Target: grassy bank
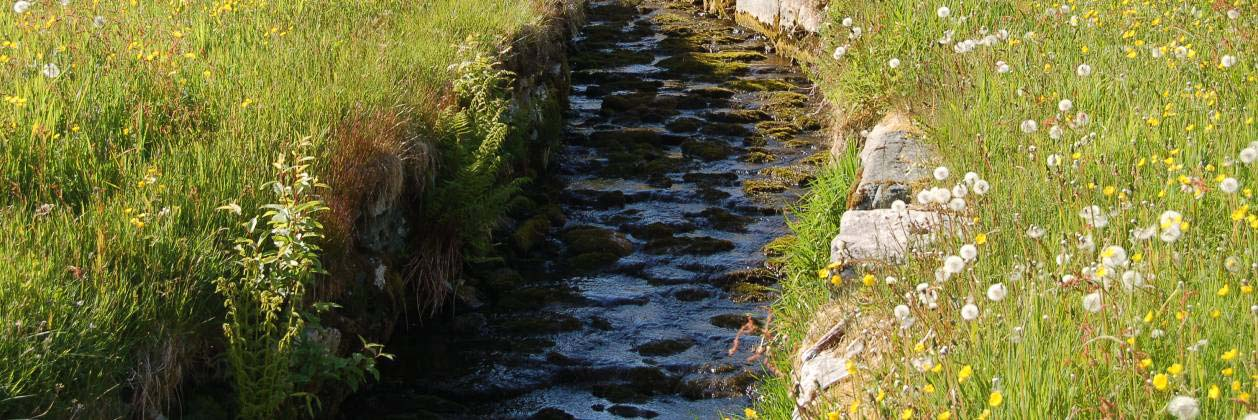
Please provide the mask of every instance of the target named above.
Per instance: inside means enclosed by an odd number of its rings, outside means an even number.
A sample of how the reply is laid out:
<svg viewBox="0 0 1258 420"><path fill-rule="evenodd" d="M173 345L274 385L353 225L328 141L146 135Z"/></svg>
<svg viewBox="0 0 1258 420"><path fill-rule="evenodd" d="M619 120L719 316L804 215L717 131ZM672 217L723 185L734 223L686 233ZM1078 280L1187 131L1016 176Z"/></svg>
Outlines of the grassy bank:
<svg viewBox="0 0 1258 420"><path fill-rule="evenodd" d="M235 202L249 212L267 199L255 189L274 177L269 162L304 138L311 143L318 173L357 163L335 158L344 143L363 139L396 145L425 134L417 130L436 118L456 71L452 66L477 54L494 54L503 37L538 19L540 2L500 0L456 0L352 2L318 1L272 2L247 0L174 2L17 2L0 13L0 139L0 170L5 192L0 194L0 372L0 416L113 416L171 389L178 370L175 355L190 353L221 334L222 301L210 281L232 270L227 251L238 219L216 207Z"/></svg>
<svg viewBox="0 0 1258 420"><path fill-rule="evenodd" d="M831 300L859 307L864 315L911 326L895 329L882 363L855 366L857 391L833 396L819 413L856 417L877 415L901 418L1152 417L1200 413L1207 418L1236 418L1258 410L1253 394L1258 387L1258 300L1253 292L1258 273L1258 218L1253 203L1254 157L1258 152L1258 72L1255 68L1258 10L1252 2L1017 2L963 3L866 2L830 1L830 24L823 36L827 48L814 76L831 101L841 105L858 131L889 109L903 109L915 114L951 175L927 187L967 186L963 216L974 223L958 238L937 244L937 252L873 274L878 281L833 288L815 277L841 212L813 203L838 202L849 184L822 177L794 227L802 242L792 249L792 272L774 312L780 333L775 366L785 372L814 311ZM788 379L770 379L758 411L763 418L786 418L794 407ZM975 245L978 255L953 275L937 275L946 257L961 255L963 245ZM972 171L993 187L981 197L961 176ZM898 320L892 308L906 306Z"/></svg>

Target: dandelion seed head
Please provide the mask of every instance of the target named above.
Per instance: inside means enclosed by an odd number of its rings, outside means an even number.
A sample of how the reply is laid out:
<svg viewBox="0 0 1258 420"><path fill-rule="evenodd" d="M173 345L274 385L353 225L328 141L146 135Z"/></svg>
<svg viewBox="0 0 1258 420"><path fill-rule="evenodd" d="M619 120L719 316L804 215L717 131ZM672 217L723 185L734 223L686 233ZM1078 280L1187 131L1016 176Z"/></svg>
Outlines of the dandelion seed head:
<svg viewBox="0 0 1258 420"><path fill-rule="evenodd" d="M1037 240L1043 237L1047 233L1045 229L1037 225L1033 225L1028 228L1026 233L1028 237L1032 239Z"/></svg>
<svg viewBox="0 0 1258 420"><path fill-rule="evenodd" d="M839 46L835 48L832 56L834 60L838 60L842 58L846 54L847 50L846 46Z"/></svg>
<svg viewBox="0 0 1258 420"><path fill-rule="evenodd" d="M1007 290L1003 283L997 283L989 286L986 292L986 295L989 300L996 302L1002 301L1007 295Z"/></svg>
<svg viewBox="0 0 1258 420"><path fill-rule="evenodd" d="M940 6L936 11L937 18L938 17L942 19L949 17L951 13L950 9L946 6Z"/></svg>
<svg viewBox="0 0 1258 420"><path fill-rule="evenodd" d="M1223 55L1220 60L1220 65L1225 68L1230 68L1237 64L1238 60L1236 56L1230 55Z"/></svg>
<svg viewBox="0 0 1258 420"><path fill-rule="evenodd" d="M1179 420L1191 420L1196 418L1200 415L1200 411L1197 399L1188 396L1178 395L1170 400L1166 407L1166 412Z"/></svg>
<svg viewBox="0 0 1258 420"><path fill-rule="evenodd" d="M1239 182L1235 178L1229 177L1222 180L1219 184L1219 189L1224 192L1230 194L1236 193L1239 188Z"/></svg>
<svg viewBox="0 0 1258 420"><path fill-rule="evenodd" d="M936 180L942 181L947 179L950 175L950 171L947 167L943 166L936 167L933 172L933 175Z"/></svg>
<svg viewBox="0 0 1258 420"><path fill-rule="evenodd" d="M947 272L951 274L955 274L960 273L964 270L965 266L965 261L962 257L958 256L950 256L945 259L943 268Z"/></svg>
<svg viewBox="0 0 1258 420"><path fill-rule="evenodd" d="M996 64L996 69L997 73L1002 74L1006 74L1011 72L1011 68L1006 62L1002 61L998 61Z"/></svg>
<svg viewBox="0 0 1258 420"><path fill-rule="evenodd" d="M1229 9L1226 13L1226 15L1229 19L1234 20L1238 19L1240 16L1240 11L1236 9Z"/></svg>
<svg viewBox="0 0 1258 420"><path fill-rule="evenodd" d="M1061 99L1058 104L1058 110L1062 113L1070 111L1073 107L1073 102L1069 99Z"/></svg>
<svg viewBox="0 0 1258 420"><path fill-rule="evenodd" d="M61 75L61 71L59 67L54 63L48 63L41 67L41 74L46 77L51 79L55 79Z"/></svg>
<svg viewBox="0 0 1258 420"><path fill-rule="evenodd" d="M959 197L951 199L948 203L949 209L959 212L964 210L967 206L965 200Z"/></svg>
<svg viewBox="0 0 1258 420"><path fill-rule="evenodd" d="M980 195L986 195L990 191L991 185L986 181L981 179L976 181L973 188L974 193Z"/></svg>
<svg viewBox="0 0 1258 420"><path fill-rule="evenodd" d="M979 314L979 308L973 303L964 305L961 311L961 315L964 321L972 321L978 318Z"/></svg>
<svg viewBox="0 0 1258 420"><path fill-rule="evenodd" d="M903 212L907 210L907 205L904 201L900 200L895 200L891 205L891 210L898 212Z"/></svg>
<svg viewBox="0 0 1258 420"><path fill-rule="evenodd" d="M1092 313L1097 313L1101 311L1102 307L1102 295L1098 292L1094 292L1084 296L1082 303L1085 310Z"/></svg>
<svg viewBox="0 0 1258 420"><path fill-rule="evenodd" d="M1241 162L1245 164L1251 164L1258 160L1258 148L1252 147L1253 146L1245 148L1241 151L1238 157Z"/></svg>
<svg viewBox="0 0 1258 420"><path fill-rule="evenodd" d="M1020 126L1021 131L1028 134L1033 133L1038 130L1038 124L1035 120L1027 119L1022 122Z"/></svg>
<svg viewBox="0 0 1258 420"><path fill-rule="evenodd" d="M32 2L24 0L20 0L13 4L12 9L16 14L21 14L27 12L32 6Z"/></svg>
<svg viewBox="0 0 1258 420"><path fill-rule="evenodd" d="M898 68L901 64L901 63L900 59L896 58L891 58L888 62L888 66L892 69Z"/></svg>
<svg viewBox="0 0 1258 420"><path fill-rule="evenodd" d="M1085 63L1077 66L1076 70L1076 74L1080 77L1089 77L1092 73L1092 67Z"/></svg>

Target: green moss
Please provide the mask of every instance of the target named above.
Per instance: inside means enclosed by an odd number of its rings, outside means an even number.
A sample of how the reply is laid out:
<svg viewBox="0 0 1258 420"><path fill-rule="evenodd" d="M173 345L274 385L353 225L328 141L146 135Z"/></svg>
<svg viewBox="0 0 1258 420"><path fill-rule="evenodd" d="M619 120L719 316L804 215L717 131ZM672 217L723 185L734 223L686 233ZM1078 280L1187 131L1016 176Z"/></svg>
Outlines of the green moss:
<svg viewBox="0 0 1258 420"><path fill-rule="evenodd" d="M681 149L685 155L698 158L707 161L723 160L733 154L733 148L730 146L719 141L712 141L690 140L681 144Z"/></svg>
<svg viewBox="0 0 1258 420"><path fill-rule="evenodd" d="M749 68L748 64L738 61L726 61L719 56L711 53L699 53L687 52L660 61L658 65L669 73L680 76L688 76L705 80L723 80L748 73Z"/></svg>
<svg viewBox="0 0 1258 420"><path fill-rule="evenodd" d="M776 156L760 148L755 148L742 156L741 160L745 162L761 164L763 163L767 163L777 160Z"/></svg>
<svg viewBox="0 0 1258 420"><path fill-rule="evenodd" d="M779 180L749 180L744 182L743 191L746 195L753 195L777 193L783 192L787 189L787 185Z"/></svg>
<svg viewBox="0 0 1258 420"><path fill-rule="evenodd" d="M532 218L521 224L511 235L512 243L516 250L522 253L526 253L532 250L544 240L552 225L550 219L544 215L540 215Z"/></svg>
<svg viewBox="0 0 1258 420"><path fill-rule="evenodd" d="M788 91L798 89L799 86L786 81L775 79L740 79L728 82L722 86L739 91L750 92L777 91Z"/></svg>
<svg viewBox="0 0 1258 420"><path fill-rule="evenodd" d="M569 253L576 255L591 253L609 253L621 257L631 254L633 250L632 244L618 234L609 230L595 227L579 227L568 230L563 233L562 238L566 245Z"/></svg>

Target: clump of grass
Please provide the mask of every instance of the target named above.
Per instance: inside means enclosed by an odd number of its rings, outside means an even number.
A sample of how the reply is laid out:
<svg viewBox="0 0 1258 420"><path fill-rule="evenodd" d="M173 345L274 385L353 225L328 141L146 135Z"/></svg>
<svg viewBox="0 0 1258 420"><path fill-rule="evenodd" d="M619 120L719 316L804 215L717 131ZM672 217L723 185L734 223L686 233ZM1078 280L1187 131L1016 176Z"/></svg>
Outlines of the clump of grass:
<svg viewBox="0 0 1258 420"><path fill-rule="evenodd" d="M279 2L248 0L182 2L33 2L27 7L4 7L0 21L0 161L0 293L0 416L113 417L126 414L130 400L146 401L144 383L178 384L179 380L129 381L139 356L170 341L199 342L221 333L213 320L223 313L210 281L229 273L228 245L233 218L213 209L228 202L255 209L263 196L252 187L269 178L269 164L289 139L310 137L316 172L326 172L336 133L352 115L411 114L416 121L432 121L455 71L451 65L501 44L501 38L537 19L539 3L502 0L338 2L326 1Z"/></svg>
<svg viewBox="0 0 1258 420"><path fill-rule="evenodd" d="M895 284L875 280L834 298L858 301L864 315L894 319L892 308L904 304L911 326L897 331L881 364L857 367L862 394L850 401L823 401L822 413L862 416L982 418L1027 415L1039 417L1178 417L1237 418L1258 409L1251 394L1258 389L1258 307L1253 307L1258 219L1253 208L1253 154L1258 154L1257 104L1253 4L1243 0L1198 6L1174 2L997 2L984 4L833 1L830 6L832 24L825 36L828 49L844 48L820 64L816 78L831 99L855 115L876 115L893 108L915 110L950 174L928 187L968 189L960 213L974 224L964 237L937 244L938 258L921 258L873 275L897 277ZM830 291L815 277L785 282L783 302L774 308L778 327L798 333L811 309L787 297L801 293L825 301ZM790 416L789 380L768 381L760 414L773 418ZM961 180L970 170L993 187L987 195L974 194L975 179ZM976 255L947 271L946 257ZM790 357L794 347L775 350L780 359ZM806 259L813 252L803 248L792 252Z"/></svg>

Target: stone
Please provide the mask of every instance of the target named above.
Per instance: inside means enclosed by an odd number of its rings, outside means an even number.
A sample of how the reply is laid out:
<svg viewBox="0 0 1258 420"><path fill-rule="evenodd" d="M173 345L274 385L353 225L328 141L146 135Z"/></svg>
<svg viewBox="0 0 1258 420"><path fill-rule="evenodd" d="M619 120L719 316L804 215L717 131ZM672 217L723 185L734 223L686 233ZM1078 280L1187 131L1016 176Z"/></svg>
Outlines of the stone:
<svg viewBox="0 0 1258 420"><path fill-rule="evenodd" d="M785 32L789 32L794 29L798 29L812 33L818 33L827 13L826 2L815 0L737 0L735 4L736 11L749 15L764 25L771 25L783 27Z"/></svg>
<svg viewBox="0 0 1258 420"><path fill-rule="evenodd" d="M575 419L574 416L558 408L549 407L540 410L528 418L531 420L568 420Z"/></svg>
<svg viewBox="0 0 1258 420"><path fill-rule="evenodd" d="M624 405L614 405L606 410L610 413L620 417L631 418L653 418L658 416L658 413L646 409Z"/></svg>
<svg viewBox="0 0 1258 420"><path fill-rule="evenodd" d="M930 149L918 140L909 118L905 115L897 113L890 113L869 134L860 155L862 166L860 180L849 204L851 209L863 210L889 208L894 201L898 200L911 204L912 185L929 181L931 173L928 165L934 155Z"/></svg>
<svg viewBox="0 0 1258 420"><path fill-rule="evenodd" d="M934 212L909 209L898 211L890 209L878 209L876 210L849 210L843 213L840 223L840 232L831 242L831 262L843 263L876 261L883 262L902 261L907 252L919 246L933 242L938 232L959 221L953 217Z"/></svg>

